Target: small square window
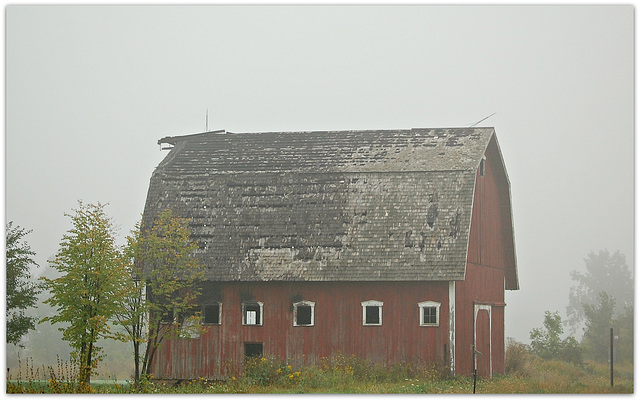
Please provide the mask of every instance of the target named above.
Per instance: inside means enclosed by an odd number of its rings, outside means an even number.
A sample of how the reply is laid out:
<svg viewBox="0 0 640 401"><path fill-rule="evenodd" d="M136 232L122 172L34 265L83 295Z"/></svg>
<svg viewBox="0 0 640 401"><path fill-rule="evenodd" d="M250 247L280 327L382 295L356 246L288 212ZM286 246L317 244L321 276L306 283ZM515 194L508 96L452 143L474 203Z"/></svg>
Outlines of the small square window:
<svg viewBox="0 0 640 401"><path fill-rule="evenodd" d="M424 324L437 324L437 308L435 307L424 307L423 310L423 320Z"/></svg>
<svg viewBox="0 0 640 401"><path fill-rule="evenodd" d="M221 311L222 307L221 303L213 303L215 304L203 305L203 324L221 324Z"/></svg>
<svg viewBox="0 0 640 401"><path fill-rule="evenodd" d="M170 324L174 323L174 313L172 309L170 310L166 310L162 315L161 319L161 323Z"/></svg>
<svg viewBox="0 0 640 401"><path fill-rule="evenodd" d="M242 305L243 321L243 325L263 325L263 306L262 302L256 301L242 303L244 304Z"/></svg>
<svg viewBox="0 0 640 401"><path fill-rule="evenodd" d="M439 326L439 317L440 303L432 301L425 301L418 304L420 315L420 326Z"/></svg>
<svg viewBox="0 0 640 401"><path fill-rule="evenodd" d="M294 308L294 326L314 326L314 311L315 303L310 301L302 301L293 304Z"/></svg>
<svg viewBox="0 0 640 401"><path fill-rule="evenodd" d="M371 300L361 302L363 309L363 325L382 325L382 310L383 302L379 301Z"/></svg>
<svg viewBox="0 0 640 401"><path fill-rule="evenodd" d="M380 307L378 306L366 306L366 312L365 323L368 324L380 324L380 320L379 315Z"/></svg>

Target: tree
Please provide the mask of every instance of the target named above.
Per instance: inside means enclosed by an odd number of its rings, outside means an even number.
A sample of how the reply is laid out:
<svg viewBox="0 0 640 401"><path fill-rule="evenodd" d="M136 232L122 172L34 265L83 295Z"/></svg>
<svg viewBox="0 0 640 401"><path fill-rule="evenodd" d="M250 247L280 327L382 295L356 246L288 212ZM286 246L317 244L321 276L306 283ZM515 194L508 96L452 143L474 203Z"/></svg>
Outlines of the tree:
<svg viewBox="0 0 640 401"><path fill-rule="evenodd" d="M598 303L594 305L588 304L583 305L586 321L586 326L582 343L585 347L589 356L596 361L607 361L609 354L610 330L614 325L614 313L616 300L603 291L598 294Z"/></svg>
<svg viewBox="0 0 640 401"><path fill-rule="evenodd" d="M121 307L120 312L115 315L118 322L125 330L125 334L121 336L123 341L127 341L131 342L133 348L134 366L134 382L138 384L140 377L141 347L146 341L145 333L148 308L146 301L146 288L140 261L136 259L136 254L140 241L140 225L136 224L131 236L127 236L127 245L124 251L124 256L126 273L126 277L124 290L124 295L121 301Z"/></svg>
<svg viewBox="0 0 640 401"><path fill-rule="evenodd" d="M617 351L616 355L620 361L624 361L633 363L634 351L634 309L633 305L626 305L623 313L617 316L616 321L616 325L619 330L617 345Z"/></svg>
<svg viewBox="0 0 640 401"><path fill-rule="evenodd" d="M545 328L535 328L530 333L531 344L530 346L533 353L544 359L561 359L569 362L578 363L582 363L582 351L576 339L572 335L563 340L560 337L563 332L561 317L558 312L552 313L546 310L543 324Z"/></svg>
<svg viewBox="0 0 640 401"><path fill-rule="evenodd" d="M586 272L572 271L570 276L576 283L570 290L567 310L568 322L574 331L585 321L584 305L597 305L599 301L599 294L604 291L615 299L617 306L614 313L619 314L624 312L624 307L633 304L634 290L633 275L625 260L625 256L617 251L613 255L606 250L601 250L596 254L591 252L585 260Z"/></svg>
<svg viewBox="0 0 640 401"><path fill-rule="evenodd" d="M9 222L6 227L6 343L18 345L25 334L30 330L35 330L36 317L25 316L24 310L30 307L35 307L37 300L37 296L40 292L39 286L29 280L31 266L38 266L31 257L36 255L22 238L32 231L23 229L19 226L13 227L13 222Z"/></svg>
<svg viewBox="0 0 640 401"><path fill-rule="evenodd" d="M142 224L134 230L129 238L126 252L128 271L127 275L128 291L119 320L125 329L134 351L134 378L137 382L142 375L150 376L154 356L164 339L184 335L187 328L200 330L199 315L195 310L200 292L200 283L204 278L204 269L193 254L198 245L190 240L190 231L187 220L175 215L169 210L164 210L148 228ZM144 354L140 349L141 344L145 344Z"/></svg>
<svg viewBox="0 0 640 401"><path fill-rule="evenodd" d="M115 243L115 231L111 219L104 213L104 204L86 205L79 201L79 207L73 215L64 214L71 218L73 226L63 237L58 252L50 264L63 275L55 279L43 278L45 284L52 296L44 302L58 309L56 315L47 317L42 320L54 323L68 322L68 326L58 329L63 332L62 339L68 342L75 351L74 358L79 366L80 377L78 381L82 384L89 385L92 374L102 356L96 342L101 338L114 338L109 322L120 306L124 275L120 252Z"/></svg>

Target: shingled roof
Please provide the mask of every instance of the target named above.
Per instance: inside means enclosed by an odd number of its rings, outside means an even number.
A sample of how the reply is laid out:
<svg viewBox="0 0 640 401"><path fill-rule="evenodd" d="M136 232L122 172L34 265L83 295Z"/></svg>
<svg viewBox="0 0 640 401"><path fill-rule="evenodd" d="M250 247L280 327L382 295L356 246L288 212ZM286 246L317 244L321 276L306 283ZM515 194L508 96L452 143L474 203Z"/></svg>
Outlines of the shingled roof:
<svg viewBox="0 0 640 401"><path fill-rule="evenodd" d="M164 208L172 208L177 214L191 219L192 237L201 245L198 254L206 266L207 279L219 281L303 281L464 280L476 170L494 133L494 128L453 128L368 131L233 133L221 131L163 138L158 143L173 145L172 149L152 175L144 215L144 222L149 224Z"/></svg>

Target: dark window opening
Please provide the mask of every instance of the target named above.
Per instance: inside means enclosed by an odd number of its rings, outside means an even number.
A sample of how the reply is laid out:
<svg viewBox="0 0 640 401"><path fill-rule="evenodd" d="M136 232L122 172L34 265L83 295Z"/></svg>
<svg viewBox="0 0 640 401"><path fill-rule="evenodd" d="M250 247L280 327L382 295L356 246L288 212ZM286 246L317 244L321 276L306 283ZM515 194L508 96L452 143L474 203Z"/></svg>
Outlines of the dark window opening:
<svg viewBox="0 0 640 401"><path fill-rule="evenodd" d="M246 343L244 344L245 348L245 356L249 358L254 357L261 357L263 354L263 344L261 343Z"/></svg>
<svg viewBox="0 0 640 401"><path fill-rule="evenodd" d="M479 172L481 177L485 175L485 159L483 158L480 163Z"/></svg>
<svg viewBox="0 0 640 401"><path fill-rule="evenodd" d="M166 311L162 314L161 321L163 323L173 323L174 321L174 315L173 310L169 310L167 311Z"/></svg>
<svg viewBox="0 0 640 401"><path fill-rule="evenodd" d="M368 324L380 324L380 306L366 306L366 312L365 323Z"/></svg>
<svg viewBox="0 0 640 401"><path fill-rule="evenodd" d="M312 325L312 307L309 305L298 305L296 308L296 325Z"/></svg>
<svg viewBox="0 0 640 401"><path fill-rule="evenodd" d="M215 303L217 304L204 305L203 312L204 317L203 319L203 323L208 324L220 324L221 322L220 318L221 312L220 303Z"/></svg>
<svg viewBox="0 0 640 401"><path fill-rule="evenodd" d="M426 324L437 324L437 307L433 306L435 307L423 307L423 323Z"/></svg>

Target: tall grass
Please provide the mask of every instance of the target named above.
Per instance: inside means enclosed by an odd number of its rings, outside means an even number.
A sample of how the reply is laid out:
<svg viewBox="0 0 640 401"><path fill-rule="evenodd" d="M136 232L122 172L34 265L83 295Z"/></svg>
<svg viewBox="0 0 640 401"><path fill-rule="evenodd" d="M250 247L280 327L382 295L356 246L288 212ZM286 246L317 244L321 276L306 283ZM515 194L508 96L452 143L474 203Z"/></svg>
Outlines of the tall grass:
<svg viewBox="0 0 640 401"><path fill-rule="evenodd" d="M36 393L41 392L54 393L77 392L120 393L270 393L407 394L425 393L438 394L465 394L473 392L473 378L464 376L450 377L445 366L430 364L406 363L387 366L352 356L338 354L330 358L323 358L313 365L296 366L269 356L249 359L245 362L243 375L238 377L232 376L224 380L212 380L200 377L175 385L150 378L137 386L128 384L108 383L99 385L94 382L90 388L79 388L73 381L73 367L60 360L51 375L51 369L37 368L27 361L15 377L7 380L7 392ZM608 365L590 362L580 365L554 360L546 361L535 357L526 352L507 352L507 365L510 373L488 380L478 379L476 393L503 394L633 393L633 366L629 364L615 367L614 387L610 386Z"/></svg>
<svg viewBox="0 0 640 401"><path fill-rule="evenodd" d="M34 366L32 358L26 358L24 364L20 358L18 360L18 370L15 374L9 370L7 376L7 393L88 393L95 392L95 388L85 383L79 383L78 366L77 362L72 360L66 361L61 360L58 355L56 366Z"/></svg>

